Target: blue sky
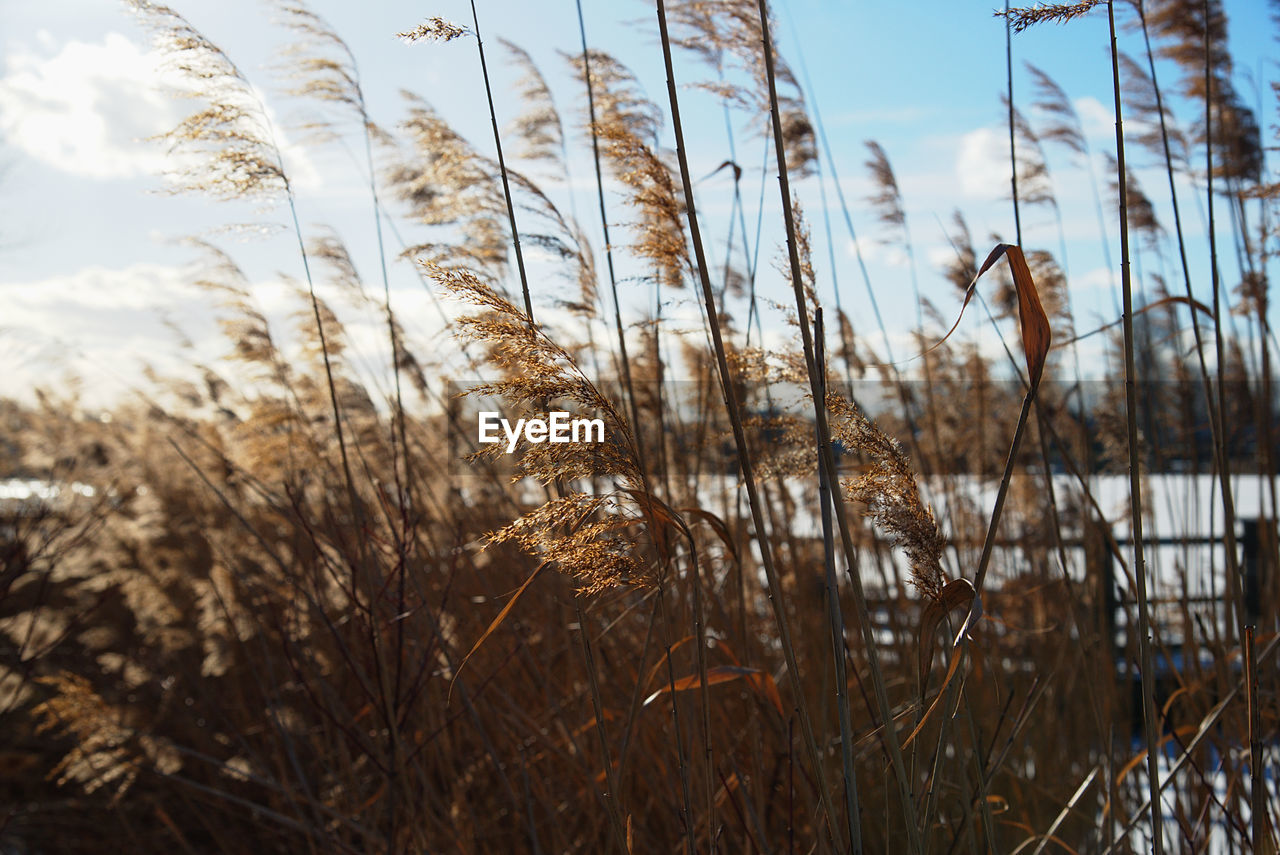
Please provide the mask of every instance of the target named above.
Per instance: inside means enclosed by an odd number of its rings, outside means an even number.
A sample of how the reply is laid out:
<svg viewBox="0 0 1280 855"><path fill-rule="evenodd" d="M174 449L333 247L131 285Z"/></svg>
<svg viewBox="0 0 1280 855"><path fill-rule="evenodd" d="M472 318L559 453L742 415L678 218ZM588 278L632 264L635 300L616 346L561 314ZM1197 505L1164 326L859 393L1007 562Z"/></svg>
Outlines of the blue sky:
<svg viewBox="0 0 1280 855"><path fill-rule="evenodd" d="M35 382L58 386L69 372L83 377L86 397L104 396L133 381L143 361L170 371L191 360L179 350L173 326L183 329L203 359L226 351L211 321L210 301L190 287L192 253L172 239L201 234L240 259L267 313L284 321L295 306L280 277L301 275L291 235L277 231L254 240L222 228L231 223L284 223L284 209L161 194L165 153L145 137L168 129L191 105L163 93L146 35L122 5L91 0L0 1L0 190L7 201L0 212L0 356L11 367L0 381L0 395L20 395ZM962 210L982 256L996 235L1013 240L1004 121L1005 31L988 0L902 4L799 0L777 7L779 51L813 81L808 96L820 108L872 282L901 359L916 315L903 253L876 240L885 234L869 206L865 140L877 140L889 154L904 198L923 293L946 316L958 311L958 294L937 272L950 253L940 225ZM493 151L473 41L406 46L394 37L430 13L469 24L470 7L455 0L437 3L315 1L312 5L348 41L358 59L372 115L389 128L404 117L403 88L424 97L483 153ZM1098 158L1114 148L1106 17L1100 11L1067 26L1047 25L1014 37L1015 101L1036 121L1024 60L1032 60L1070 94ZM344 237L371 288L378 277L371 216L355 139L320 149L303 147L287 129L282 132L304 227L332 226ZM577 11L569 0L515 3L480 0L479 8L502 120L519 111L496 37L508 38L527 50L548 78L566 122L577 122L580 94L559 52L578 51ZM1078 331L1114 320L1113 299L1087 174L1060 149L1048 150L1063 223ZM271 68L288 36L263 4L236 0L215 4L173 0L173 6L233 58L261 90L283 129L295 111ZM651 99L667 107L654 13L646 3L586 1L586 22L591 45L613 53L636 72ZM1264 144L1275 145L1273 26L1262 1L1227 3L1238 87L1252 103L1260 88ZM705 176L727 157L723 115L716 101L702 92L681 91L694 175ZM864 285L827 176L836 265L844 305L856 327L882 352ZM421 347L445 349L436 308L407 263L392 266L393 302ZM573 188L553 187L557 202L578 212L588 235L600 246L588 150L575 133L572 151ZM761 295L785 303L790 288L772 268L781 244L776 181L763 175L766 227L761 253ZM732 185L723 172L696 187L712 258L722 258ZM832 303L830 271L816 177L796 183L814 234L821 296ZM764 142L740 114L734 124L750 214L754 217ZM352 317L352 339L371 372L385 356L374 322ZM1042 212L1024 213L1025 245L1059 251L1057 224ZM1171 232L1164 180L1146 155L1133 155L1141 182ZM671 295L663 313L696 334L698 307L690 291ZM559 281L534 277L535 301L553 317ZM681 84L709 78L710 71L683 57L675 70ZM976 315L961 330L991 351L998 345ZM1207 300L1207 262L1198 248L1191 257L1198 295ZM623 300L637 322L651 295L634 285ZM1191 237L1203 236L1202 218L1189 200L1183 216ZM1113 265L1119 265L1114 213L1107 212ZM1142 44L1125 28L1121 48L1138 55ZM782 315L766 315L772 334L783 335ZM1177 74L1162 66L1162 84L1172 89ZM1228 246L1225 208L1221 209L1219 238ZM628 216L611 192L615 222ZM1090 371L1106 370L1099 358L1085 356ZM1152 255L1143 270L1161 269Z"/></svg>

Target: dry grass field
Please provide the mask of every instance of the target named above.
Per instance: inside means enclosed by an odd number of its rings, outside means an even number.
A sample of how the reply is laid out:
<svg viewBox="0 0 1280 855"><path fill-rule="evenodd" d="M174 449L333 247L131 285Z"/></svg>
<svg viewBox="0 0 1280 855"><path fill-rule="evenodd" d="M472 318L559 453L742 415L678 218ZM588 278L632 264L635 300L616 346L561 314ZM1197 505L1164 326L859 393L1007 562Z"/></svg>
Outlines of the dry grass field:
<svg viewBox="0 0 1280 855"><path fill-rule="evenodd" d="M1118 311L1100 331L1073 317L1069 279L1055 250L1021 244L1021 214L1055 205L1041 146L1087 147L1069 96L1040 71L1035 125L1010 106L1011 229L1003 241L974 240L959 213L949 226L955 257L941 272L966 307L960 319L918 298L911 353L890 353L884 321L825 305L827 211L804 212L791 188L823 165L824 132L772 36L766 0L657 0L658 41L670 86L654 100L584 26L561 46L579 89L552 95L528 53L477 37L486 20L406 22L405 39L424 52L461 39L490 70L519 68L524 113L513 123L488 104L493 136L468 141L423 98L385 121L369 114L357 64L342 37L298 0L279 3L297 48L288 98L325 106L373 179L362 202L382 254L357 265L340 236L307 227L258 81L173 9L136 0L131 6L188 87L187 117L163 140L177 164L174 191L271 205L296 237L294 323L268 319L229 242L191 240L197 283L226 338L225 358L147 380L105 414L54 390L2 402L0 557L0 853L377 853L1276 852L1278 789L1276 438L1269 299L1278 191L1265 165L1272 132L1233 86L1220 2L1085 3L1011 10L1008 31L1104 21L1147 36L1148 55L1107 54L1130 136L1117 134L1112 174L1087 177L1114 212ZM753 188L731 202L741 218L728 235L704 236L680 113L692 62L767 151L781 243L752 254ZM515 421L562 412L603 422L603 443L476 443L479 411ZM386 267L411 264L446 314L451 337L425 344L395 309ZM830 202L872 210L909 256L914 253L889 152L868 146L874 197ZM370 373L346 329L355 315L375 318L389 358ZM1108 341L1105 378L1082 380L1077 341ZM1135 150L1167 171L1168 186L1138 187L1125 163ZM675 291L701 314L694 333L661 312ZM563 205L568 151L592 204ZM1169 281L1141 282L1131 261L1159 253ZM1208 215L1208 240L1189 247L1181 217ZM755 285L781 281L786 305L767 308ZM1236 282L1219 275L1219 255L1246 271Z"/></svg>

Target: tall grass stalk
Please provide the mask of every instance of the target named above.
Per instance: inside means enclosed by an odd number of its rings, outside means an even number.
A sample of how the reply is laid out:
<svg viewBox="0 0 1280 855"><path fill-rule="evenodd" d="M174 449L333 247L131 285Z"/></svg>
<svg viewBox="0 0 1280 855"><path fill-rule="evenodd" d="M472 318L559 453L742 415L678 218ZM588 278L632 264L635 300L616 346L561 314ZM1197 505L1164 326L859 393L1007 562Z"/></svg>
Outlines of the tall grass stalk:
<svg viewBox="0 0 1280 855"><path fill-rule="evenodd" d="M1130 271L1126 173L1119 65L1113 0L1107 0L1112 65L1119 201L1125 371L1125 391L1131 526L1133 541L1133 558L1138 600L1138 624L1144 730L1147 748L1146 761L1150 794L1150 811L1153 852L1158 855L1163 852L1163 818L1160 800L1159 751L1162 744L1156 707L1154 668L1151 646L1151 626L1148 602L1141 487L1141 462L1139 445L1133 323L1133 297Z"/></svg>
<svg viewBox="0 0 1280 855"><path fill-rule="evenodd" d="M407 601L406 583L414 533L416 529L412 515L415 511L415 478L407 432L401 373L401 341L392 303L372 144L371 120L368 113L355 56L335 32L334 39L345 51L352 68L352 85L361 122L380 270L390 346L395 399L391 430L392 469L399 512L400 532L396 542L398 559L393 572L396 578L396 614L404 614ZM405 760L399 730L404 688L405 624L397 620L394 650L394 662L388 718L392 754L390 787L396 787L405 777ZM399 799L388 799L390 836L393 841L399 839ZM402 458L402 465L395 465L397 444ZM399 442L395 439L398 426Z"/></svg>
<svg viewBox="0 0 1280 855"><path fill-rule="evenodd" d="M1051 520L1052 536L1064 582L1070 591L1071 585L1059 511L1048 437L1049 419L1041 400L1036 398L1035 405L1038 444ZM1012 24L1009 14L1009 4L1006 0L1005 8L1007 115L1010 161L1010 180L1016 239L1018 246L1024 245L1018 184L1019 165L1017 154L1016 113L1013 84ZM990 836L994 824L986 794L987 775L980 776L981 791L979 795L984 812L984 825L988 832L988 845L994 849L994 843ZM1098 701L1096 687L1090 681L1086 689L1094 717L1101 731L1103 717ZM1062 819L1060 814L1036 851L1041 851ZM1080 383L1079 354L1073 343L1077 388ZM1080 798L1092 777L1092 773L1073 798ZM1075 609L1069 611L1071 622L1079 632ZM1060 235L1062 235L1062 216L1055 203ZM1106 764L1109 769L1113 763L1108 752ZM966 708L967 718L972 718L970 711ZM1081 429L1084 433L1084 424L1081 418ZM1063 238L1063 250L1065 255L1065 238Z"/></svg>
<svg viewBox="0 0 1280 855"><path fill-rule="evenodd" d="M812 720L800 681L800 671L796 661L791 629L781 598L783 589L775 566L747 442L733 375L730 371L699 227L679 108L665 5L663 0L657 0L657 13L667 79L668 94L685 201L685 210L699 278L706 315L712 335L721 386L734 436L737 457L747 491L749 504L769 588L768 593L788 670L794 685L795 705L813 772L817 782L828 838L834 838L832 802L821 762ZM700 662L704 694L706 688L705 663ZM705 737L709 739L709 720L704 719ZM711 781L708 781L708 798L713 800ZM703 638L697 638L700 656L703 649Z"/></svg>
<svg viewBox="0 0 1280 855"><path fill-rule="evenodd" d="M1211 306L1214 320L1217 393L1220 427L1225 428L1226 406L1226 359L1222 317L1223 308L1215 220L1213 139L1214 81L1213 77L1212 26L1209 0L1203 0L1204 28L1205 140L1207 228L1212 296ZM1246 619L1243 600L1243 584L1237 560L1237 546L1234 528L1235 518L1229 454L1224 431L1220 430L1217 438L1218 456L1217 460L1224 520L1224 540L1228 573L1227 581L1235 618L1235 641L1242 644Z"/></svg>
<svg viewBox="0 0 1280 855"><path fill-rule="evenodd" d="M777 93L773 46L770 31L767 0L758 0L766 78L768 87L781 201L786 230L790 271L811 393L813 397L815 429L817 433L819 461L830 484L838 481L826 411L825 384L818 371L810 330L798 250ZM873 686L898 786L909 844L914 852L922 851L923 844L916 816L914 800L888 698L877 645L841 493L837 490L832 492L833 505L839 529L859 623L863 633Z"/></svg>
<svg viewBox="0 0 1280 855"><path fill-rule="evenodd" d="M866 293L884 346L885 362L892 376L904 419L910 427L908 440L917 458L923 462L928 458L916 428L916 417L907 385L899 364L894 355L894 351L864 257L825 129L815 98L813 102L814 118L817 127L819 140L831 174L837 199L854 252Z"/></svg>
<svg viewBox="0 0 1280 855"><path fill-rule="evenodd" d="M1247 728L1250 756L1250 771L1249 788L1251 823L1251 843L1254 852L1272 853L1275 848L1267 833L1267 788L1262 745L1259 735L1261 729L1258 693L1257 660L1254 637L1255 627L1246 625L1243 642L1244 676L1246 696Z"/></svg>
<svg viewBox="0 0 1280 855"><path fill-rule="evenodd" d="M496 153L510 227L511 237L515 255L525 308L530 324L535 323L534 314L521 244L520 233L517 226L514 203L510 187L510 183L502 146L501 134L497 119L475 1L471 0L470 5L473 17L473 23Z"/></svg>
<svg viewBox="0 0 1280 855"><path fill-rule="evenodd" d="M816 159L824 231L828 246L828 262L831 268L832 286L837 314L837 324L841 345L841 357L845 364L845 374L852 395L853 380L851 363L854 357L854 352L851 331L846 323L837 271L835 243L832 235L831 218L826 187L826 171L822 167L822 154ZM806 96L806 103L813 115L813 119L822 153L826 155L831 173L831 179L839 196L859 265L866 280L867 290L871 291L869 279L843 195L830 153L816 92L809 75L808 66L802 50L797 57ZM879 309L872 291L871 297L875 315L879 318ZM888 342L882 319L879 324L887 348ZM784 10L793 31L794 25L790 18L789 8ZM891 353L887 350L887 361L893 362Z"/></svg>
<svg viewBox="0 0 1280 855"><path fill-rule="evenodd" d="M857 780L854 768L852 721L848 696L848 682L844 636L844 626L836 565L832 515L832 484L825 466L819 460L818 472L820 511L823 545L823 559L835 674L835 689L840 736L848 832L851 848L855 855L861 855L863 847ZM817 400L826 401L826 370L822 309L815 309L814 334L818 390ZM815 442L821 444L822 436L815 436Z"/></svg>
<svg viewBox="0 0 1280 855"><path fill-rule="evenodd" d="M606 727L605 712L587 615L580 595L575 595L574 606L577 626L595 719L595 728L601 754L601 762L608 789L602 796L619 852L626 853L629 849L619 804L620 790L618 783L618 770L613 761Z"/></svg>
<svg viewBox="0 0 1280 855"><path fill-rule="evenodd" d="M1016 244L1023 247L1023 241L1018 190L1018 165L1016 155L1015 116L1015 106L1013 85L1012 36L1012 23L1009 15L1010 3L1006 0L1004 7L1005 14L1007 103L1007 121L1011 164L1010 179L1015 225Z"/></svg>
<svg viewBox="0 0 1280 855"><path fill-rule="evenodd" d="M1135 7L1143 35L1146 56L1155 97L1180 263L1191 322L1197 363L1208 416L1215 467L1223 499L1224 553L1228 580L1239 579L1239 572L1235 532L1236 520L1233 497L1230 487L1229 463L1225 457L1226 450L1223 399L1214 395L1214 385L1209 376L1202 333L1195 313L1193 291L1175 179L1172 153L1163 96L1157 75L1144 4L1140 1ZM1221 338L1221 327L1218 319L1216 245L1214 236L1212 192L1210 188L1208 196L1209 234L1214 301L1215 342ZM1212 188L1211 122L1210 65L1206 52L1206 150L1209 158L1207 180ZM1238 626L1243 626L1242 596L1234 592L1238 584L1233 581L1232 609L1238 614ZM1221 366L1222 353L1218 350L1217 357ZM1206 40L1210 28L1206 18ZM1219 373L1218 379L1220 388L1223 376Z"/></svg>
<svg viewBox="0 0 1280 855"><path fill-rule="evenodd" d="M249 272L207 240L188 240L205 265L190 276L212 303L231 353L207 365L191 346L192 382L157 375L100 421L66 387L31 405L0 400L2 477L39 478L63 492L32 512L0 500L0 792L22 797L0 812L0 850L190 852L418 853L432 851L606 852L1121 851L1163 832L1165 847L1275 849L1264 767L1275 736L1275 637L1239 629L1242 560L1223 574L1224 505L1257 467L1258 515L1274 516L1276 483L1269 466L1270 345L1263 274L1271 258L1248 199L1269 191L1242 169L1221 28L1203 45L1198 0L1180 21L1151 6L1146 68L1165 55L1188 75L1186 103L1209 111L1210 207L1229 202L1235 252L1214 261L1216 372L1208 341L1185 330L1187 295L1115 312L1114 362L1129 351L1125 388L1116 370L1102 400L1075 407L1048 339L1072 322L1063 277L1047 252L1001 243L981 267L960 212L945 280L979 302L1009 365L947 335L926 357L928 401L842 324L846 379L868 360L885 383L858 406L841 398L801 197L846 204L820 118L773 47L768 0L663 0L658 9L680 178L659 146L660 114L627 68L587 40L582 6L569 62L586 87L580 156L591 150L613 309L581 229L551 201L574 188L556 99L525 51L511 46L525 108L497 141L508 161L481 155L425 100L411 95L404 125L374 125L350 50L297 0L278 0L302 49L285 95L362 122L362 130L321 116L308 143L354 143L353 179L372 199L382 287L367 289L337 232L301 240L308 195L289 181L262 99L213 46L163 8L141 3L178 68L196 72L199 103L165 139L178 150L177 187L231 200L275 198L288 267L296 238L302 258L287 339ZM561 405L608 417L605 442L566 453L536 442L462 461L475 435L474 413L438 383L454 366L487 388L485 406L526 416ZM1040 82L1053 123L1037 135L1013 106L1011 231L1034 243L1026 214L1046 197L1040 139L1086 149L1069 96ZM440 287L478 307L468 316L433 308L462 346L448 352L392 306L396 239ZM694 140L670 45L706 61L724 115L733 181L693 183L689 162L722 162L720 134ZM1149 143L1183 206L1185 178L1169 99L1117 91L1117 147ZM1120 162L1122 202L1124 284L1134 289L1164 246ZM536 278L516 298L512 240L538 250L548 273L577 280L567 312L532 309ZM787 242L779 276L758 275L766 184L777 170ZM736 124L745 114L764 146L759 209L737 169ZM1004 253L1014 279L999 295L1004 319L1018 297L1023 356L977 284ZM1002 77L1011 75L1010 19L1069 20L1102 2L1007 11ZM794 342L766 332L769 290L790 279ZM434 18L411 35L448 40L471 32ZM638 323L619 302L632 272L646 307ZM1176 399L1132 391L1164 373L1178 380ZM682 320L682 286L693 285L705 327ZM729 213L716 265L708 205ZM605 207L605 169L624 191L617 211ZM810 186L815 129L829 165ZM786 397L803 372L813 405ZM1223 398L1214 374L1255 394ZM544 179L515 165L521 160L557 165ZM1179 256L1194 262L1195 243L1182 226ZM1273 619L1266 570L1259 623ZM1240 269L1242 298L1220 291ZM1204 516L1217 543L1196 545ZM391 197L407 206L403 240ZM1206 410L1214 441L1199 455ZM1136 548L1118 543L1133 518Z"/></svg>
<svg viewBox="0 0 1280 855"><path fill-rule="evenodd" d="M1214 732L1228 710L1233 708L1245 688L1245 682L1241 679L1234 682L1231 689L1202 717L1193 737L1182 746L1179 755L1169 768L1169 773L1160 784L1160 790L1167 789L1184 769L1194 764L1195 753ZM1101 855L1112 855L1134 830L1150 809L1150 800L1138 807L1131 818L1124 824L1116 841L1103 850ZM1280 636L1274 636L1256 655L1256 660L1260 665L1270 659L1280 646ZM1239 818L1233 818L1234 823L1240 823ZM1159 797L1153 793L1152 798Z"/></svg>
<svg viewBox="0 0 1280 855"><path fill-rule="evenodd" d="M600 154L599 134L596 124L596 112L594 90L591 74L590 55L581 0L576 0L576 6L581 44L583 68L583 80L587 96L588 114L597 201L600 218L604 250L614 313L614 324L617 337L624 385L634 429L637 433L641 471L648 472L644 459L643 427L640 421L622 317L614 258L614 250L611 240L604 191Z"/></svg>

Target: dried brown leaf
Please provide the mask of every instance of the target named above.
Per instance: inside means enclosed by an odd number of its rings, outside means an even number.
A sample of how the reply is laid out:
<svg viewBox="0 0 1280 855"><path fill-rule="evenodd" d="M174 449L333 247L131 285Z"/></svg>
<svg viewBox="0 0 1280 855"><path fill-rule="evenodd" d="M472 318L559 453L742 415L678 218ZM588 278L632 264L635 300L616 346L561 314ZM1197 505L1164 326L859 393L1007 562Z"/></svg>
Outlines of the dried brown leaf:
<svg viewBox="0 0 1280 855"><path fill-rule="evenodd" d="M1028 378L1032 388L1038 387L1051 343L1051 333L1047 316L1041 303L1038 292L1029 267L1020 247L1010 244L998 244L991 252L975 275L966 292L963 304L955 322L941 340L928 349L927 353L941 346L954 332L976 290L978 279L1003 256L1007 257L1016 290L1024 353L1028 370Z"/></svg>

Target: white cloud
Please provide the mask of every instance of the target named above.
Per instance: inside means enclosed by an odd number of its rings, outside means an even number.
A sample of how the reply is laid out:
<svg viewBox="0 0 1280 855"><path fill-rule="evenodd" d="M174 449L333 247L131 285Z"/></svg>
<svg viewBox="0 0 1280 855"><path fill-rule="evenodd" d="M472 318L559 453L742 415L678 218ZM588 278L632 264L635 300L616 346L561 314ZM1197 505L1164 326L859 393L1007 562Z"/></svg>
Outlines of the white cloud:
<svg viewBox="0 0 1280 855"><path fill-rule="evenodd" d="M930 270L935 271L944 270L957 259L957 248L947 244L934 244L927 247L924 255Z"/></svg>
<svg viewBox="0 0 1280 855"><path fill-rule="evenodd" d="M107 32L100 42L69 41L57 46L51 35L43 31L38 35L39 50L18 49L5 59L4 76L0 78L0 135L10 144L36 160L71 175L100 180L158 176L181 166L158 142L147 139L171 130L192 105L174 95L189 86L156 52L145 49L118 32ZM322 185L321 172L303 147L280 133L280 148L292 182L299 189L315 190ZM279 129L274 112L267 107L268 122ZM199 169L198 159L186 165Z"/></svg>
<svg viewBox="0 0 1280 855"><path fill-rule="evenodd" d="M968 198L988 200L997 199L1008 192L1010 178L1009 173L1008 138L990 128L980 128L963 135L956 158L956 172L962 192Z"/></svg>
<svg viewBox="0 0 1280 855"><path fill-rule="evenodd" d="M3 336L54 343L68 355L103 362L102 367L112 368L177 350L177 336L166 320L200 337L211 332L208 297L198 292L187 269L140 262L118 270L94 265L71 273L33 281L0 283L0 297L6 306ZM0 378L0 396L4 387L13 377Z"/></svg>
<svg viewBox="0 0 1280 855"><path fill-rule="evenodd" d="M1091 96L1085 96L1074 99L1073 104L1085 134L1091 144L1110 141L1114 145L1115 133L1114 108L1103 105L1098 99Z"/></svg>
<svg viewBox="0 0 1280 855"><path fill-rule="evenodd" d="M875 237L860 236L856 242L850 239L844 241L845 255L849 258L855 258L860 255L863 261L870 265L880 265L897 268L905 268L909 266L909 259L905 250L897 243L886 243ZM881 228L877 223L876 229Z"/></svg>
<svg viewBox="0 0 1280 855"><path fill-rule="evenodd" d="M0 129L10 143L32 157L62 171L94 179L124 178L157 172L163 165L163 151L142 139L169 129L177 122L176 104L163 93L156 55L146 51L119 33L109 32L98 42L68 41L52 57L50 39L41 39L45 54L21 48L8 56L0 83Z"/></svg>
<svg viewBox="0 0 1280 855"><path fill-rule="evenodd" d="M0 282L0 302L6 309L0 324L0 358L6 369L0 376L0 399L27 396L33 387L65 388L69 378L79 378L80 387L95 404L107 405L132 388L147 388L140 369L149 365L162 377L190 378L195 364L221 365L233 347L217 321L230 313L220 305L220 296L196 285L199 267L138 263L120 268L92 266L61 275L23 281ZM348 346L346 361L374 388L384 388L390 375L390 352L384 315L375 307L353 307L347 293L331 283L317 282L317 293L341 317ZM304 284L272 276L247 284L254 307L266 316L277 344L288 361L297 360L300 350L299 327L309 328L312 322ZM409 345L426 362L445 340L438 338L438 316L425 289L412 287L392 294L396 310L408 328Z"/></svg>
<svg viewBox="0 0 1280 855"><path fill-rule="evenodd" d="M0 338L0 354L5 358L6 370L0 378L0 397L22 397L31 387L52 385L60 388L67 376L83 377L83 391L100 404L140 381L139 366L147 363L169 373L190 359L181 357L176 333L165 324L165 318L196 334L197 344L212 333L207 301L190 284L189 270L153 264L135 264L118 270L96 266L35 281L0 283L0 296L6 307Z"/></svg>
<svg viewBox="0 0 1280 855"><path fill-rule="evenodd" d="M1072 274L1070 284L1073 290L1095 289L1109 292L1115 285L1118 276L1114 271L1104 267L1097 267L1080 274Z"/></svg>
<svg viewBox="0 0 1280 855"><path fill-rule="evenodd" d="M194 292L185 284L190 278L180 269L161 265L140 263L119 270L92 265L68 275L27 283L7 283L0 286L7 305L27 312L58 311L73 307L88 312L104 310L139 311L177 307L190 300Z"/></svg>

